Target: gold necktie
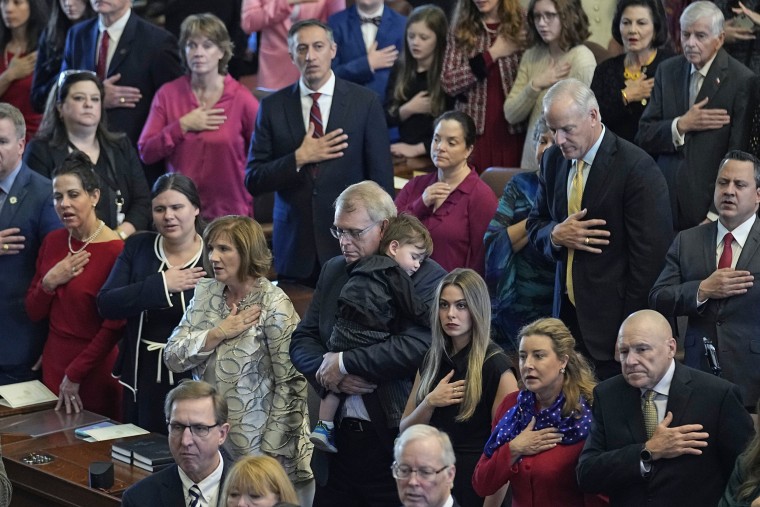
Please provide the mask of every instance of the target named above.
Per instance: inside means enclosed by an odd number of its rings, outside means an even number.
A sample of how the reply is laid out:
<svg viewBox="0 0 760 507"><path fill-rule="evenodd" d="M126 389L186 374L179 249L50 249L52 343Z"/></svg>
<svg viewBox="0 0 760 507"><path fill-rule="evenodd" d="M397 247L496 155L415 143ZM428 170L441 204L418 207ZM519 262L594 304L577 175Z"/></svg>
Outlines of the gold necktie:
<svg viewBox="0 0 760 507"><path fill-rule="evenodd" d="M585 165L583 160L576 160L576 171L571 184L570 193L568 197L568 216L580 211L581 207L583 190L583 169ZM573 283L572 270L575 249L568 248L568 255L566 271L566 285L568 298L573 305L575 305L575 300Z"/></svg>
<svg viewBox="0 0 760 507"><path fill-rule="evenodd" d="M654 402L654 397L656 396L656 392L650 389L645 392L642 410L647 436L647 440L651 438L658 423L657 408Z"/></svg>

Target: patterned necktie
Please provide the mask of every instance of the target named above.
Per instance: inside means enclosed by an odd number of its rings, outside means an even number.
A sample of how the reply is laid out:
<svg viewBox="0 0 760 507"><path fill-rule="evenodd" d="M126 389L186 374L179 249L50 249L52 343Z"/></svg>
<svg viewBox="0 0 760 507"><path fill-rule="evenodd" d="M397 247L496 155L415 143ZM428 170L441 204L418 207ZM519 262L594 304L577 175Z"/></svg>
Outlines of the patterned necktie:
<svg viewBox="0 0 760 507"><path fill-rule="evenodd" d="M98 56L96 68L96 73L98 77L102 80L106 78L107 68L107 62L110 38L107 30L103 30Z"/></svg>
<svg viewBox="0 0 760 507"><path fill-rule="evenodd" d="M568 197L568 216L580 211L581 207L583 190L583 175L584 161L580 159L576 161L576 171L571 184L570 193ZM568 257L566 271L566 285L568 298L573 305L575 305L575 300L572 271L574 256L574 249L568 248Z"/></svg>
<svg viewBox="0 0 760 507"><path fill-rule="evenodd" d="M201 504L200 501L201 494L200 489L196 483L189 490L189 501L190 499L189 507L200 507Z"/></svg>
<svg viewBox="0 0 760 507"><path fill-rule="evenodd" d="M733 234L729 232L724 235L723 241L724 247L718 263L718 269L727 268L732 268L732 253L733 255L732 247L732 243L734 239Z"/></svg>
<svg viewBox="0 0 760 507"><path fill-rule="evenodd" d="M654 397L656 396L656 392L650 389L645 392L642 410L647 436L647 440L651 438L655 430L658 423L657 408L654 402Z"/></svg>
<svg viewBox="0 0 760 507"><path fill-rule="evenodd" d="M312 99L312 103L310 111L310 122L314 125L314 129L313 138L319 138L324 135L322 117L321 112L318 101L322 93L311 93L310 96Z"/></svg>
<svg viewBox="0 0 760 507"><path fill-rule="evenodd" d="M382 17L381 16L377 16L375 17L361 17L361 22L362 24L369 23L373 24L378 27L380 26L381 21Z"/></svg>

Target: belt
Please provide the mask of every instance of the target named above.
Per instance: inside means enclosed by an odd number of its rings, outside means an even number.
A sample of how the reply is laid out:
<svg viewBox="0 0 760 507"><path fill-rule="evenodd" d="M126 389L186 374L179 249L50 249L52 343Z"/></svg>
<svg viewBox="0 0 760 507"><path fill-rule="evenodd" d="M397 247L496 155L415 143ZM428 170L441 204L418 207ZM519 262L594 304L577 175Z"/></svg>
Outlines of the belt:
<svg viewBox="0 0 760 507"><path fill-rule="evenodd" d="M340 421L340 429L345 431L354 432L364 432L372 430L372 425L371 421L353 418L345 417Z"/></svg>
<svg viewBox="0 0 760 507"><path fill-rule="evenodd" d="M156 383L161 383L161 373L164 365L163 360L163 353L166 343L156 342L144 339L141 339L142 342L147 345L147 351L159 351L157 358L157 374ZM169 379L170 385L174 385L173 371L168 370L169 374Z"/></svg>

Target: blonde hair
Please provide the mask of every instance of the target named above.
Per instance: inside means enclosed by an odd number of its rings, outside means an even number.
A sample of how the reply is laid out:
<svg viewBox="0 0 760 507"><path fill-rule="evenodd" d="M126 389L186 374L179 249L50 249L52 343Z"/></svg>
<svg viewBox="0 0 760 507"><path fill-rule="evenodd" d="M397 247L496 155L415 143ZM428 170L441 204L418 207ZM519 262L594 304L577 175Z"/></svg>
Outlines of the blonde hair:
<svg viewBox="0 0 760 507"><path fill-rule="evenodd" d="M242 493L250 492L261 495L272 493L278 496L278 501L296 504L300 503L295 490L286 473L277 460L269 456L262 455L242 457L229 471L224 484L222 497L226 505L227 500L231 490L235 489Z"/></svg>

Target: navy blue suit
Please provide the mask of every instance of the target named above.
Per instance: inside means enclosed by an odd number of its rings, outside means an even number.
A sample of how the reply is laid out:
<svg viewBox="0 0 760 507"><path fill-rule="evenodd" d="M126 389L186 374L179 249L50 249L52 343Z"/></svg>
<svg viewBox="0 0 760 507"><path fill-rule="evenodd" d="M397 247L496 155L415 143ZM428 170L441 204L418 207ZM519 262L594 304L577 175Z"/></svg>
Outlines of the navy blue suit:
<svg viewBox="0 0 760 507"><path fill-rule="evenodd" d="M337 45L337 54L332 63L332 69L338 77L367 87L374 91L384 100L391 68L379 69L373 73L368 61L366 48L361 29L361 20L355 5L331 16L328 20L328 24L332 28L335 41ZM392 45L401 53L404 47L406 18L385 6L376 37L377 48L382 49Z"/></svg>
<svg viewBox="0 0 760 507"><path fill-rule="evenodd" d="M393 171L384 112L377 96L364 88L336 78L333 100L325 134L341 127L348 136L348 145L342 157L319 163L316 179L309 170L296 171L295 151L301 144L306 133L302 113L299 83L284 88L261 101L251 145L245 180L246 187L253 196L276 191L273 218L273 248L275 270L281 276L300 279L309 278L317 261L321 265L340 253L339 242L331 236L329 229L333 224L334 214L332 204L341 192L350 185L365 180L374 180L393 196Z"/></svg>
<svg viewBox="0 0 760 507"><path fill-rule="evenodd" d="M25 294L34 275L38 251L45 236L51 231L63 227L53 208L51 181L30 169L23 163L0 213L0 231L15 227L22 229L19 234L25 237L24 248L18 255L0 255L0 285L2 292L0 299L0 320L2 327L0 334L0 366L32 366L41 354L44 341L48 333L47 321L34 323L28 319L24 305Z"/></svg>

